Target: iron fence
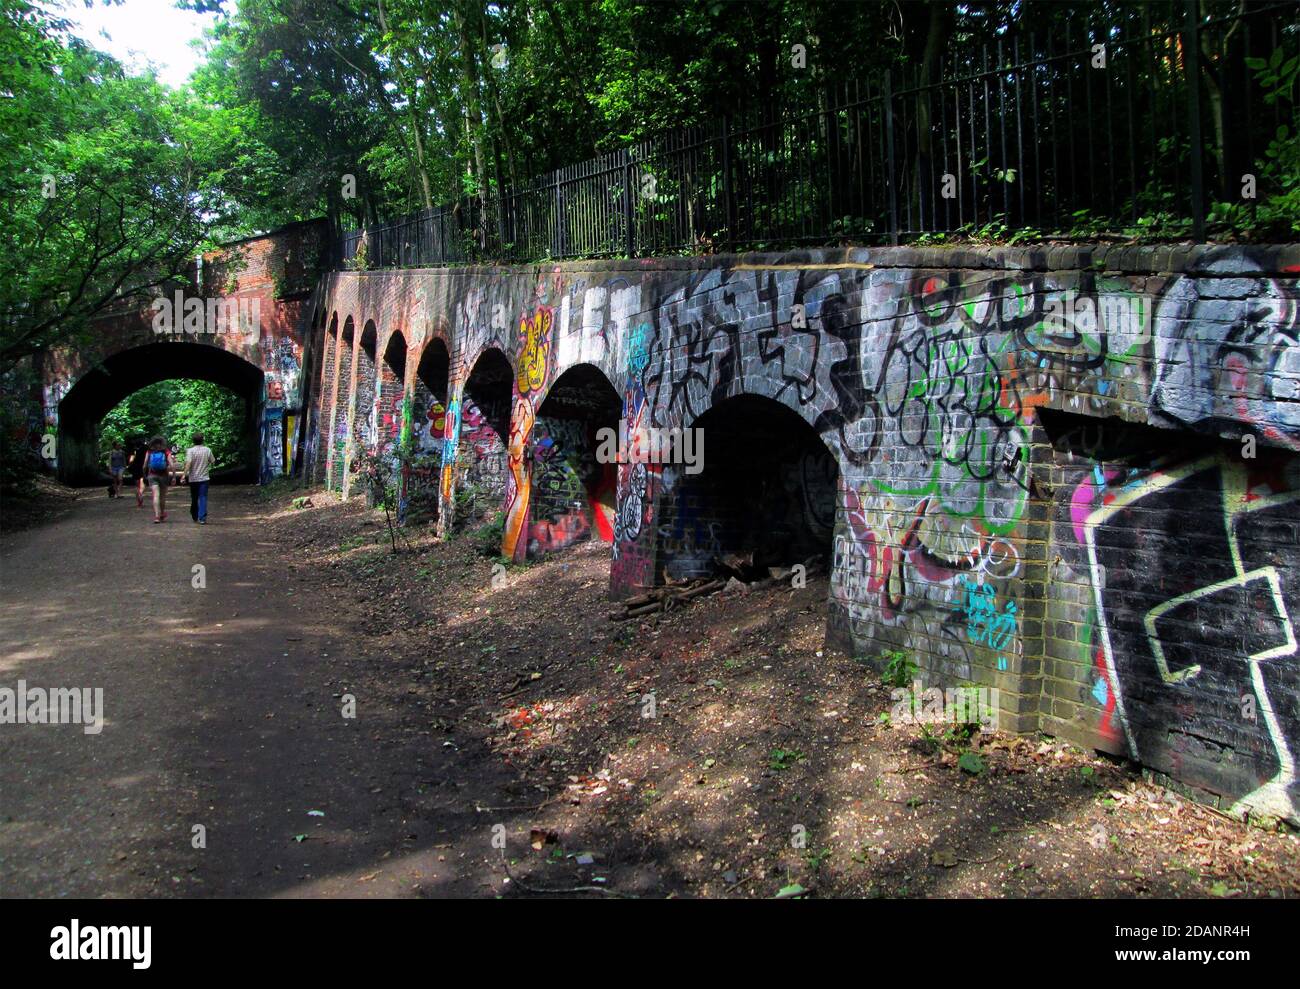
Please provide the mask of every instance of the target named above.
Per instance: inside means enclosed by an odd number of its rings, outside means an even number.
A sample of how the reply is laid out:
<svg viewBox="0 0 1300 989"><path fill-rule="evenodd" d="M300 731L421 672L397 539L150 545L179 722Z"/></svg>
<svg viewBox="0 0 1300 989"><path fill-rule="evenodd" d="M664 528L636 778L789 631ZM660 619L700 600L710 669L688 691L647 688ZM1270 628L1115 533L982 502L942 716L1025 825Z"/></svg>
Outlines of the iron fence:
<svg viewBox="0 0 1300 989"><path fill-rule="evenodd" d="M823 87L811 105L798 108L754 107L740 115L672 131L503 190L344 234L341 256L348 266L379 267L677 253L842 243L895 243L949 233L980 233L999 237L1101 234L1142 228L1203 238L1208 203L1234 200L1250 210L1257 200L1241 199L1243 175L1262 176L1265 151L1284 125L1296 130L1295 93L1273 96L1259 78L1257 58L1285 66L1300 53L1300 6L1277 4L1215 19L1200 18L1194 4L1177 5L1183 20L1175 31L1145 27L1141 10L1129 11L1126 38L1113 25L1070 25L1060 37L1009 36L992 45L956 46L934 83L907 69Z"/></svg>

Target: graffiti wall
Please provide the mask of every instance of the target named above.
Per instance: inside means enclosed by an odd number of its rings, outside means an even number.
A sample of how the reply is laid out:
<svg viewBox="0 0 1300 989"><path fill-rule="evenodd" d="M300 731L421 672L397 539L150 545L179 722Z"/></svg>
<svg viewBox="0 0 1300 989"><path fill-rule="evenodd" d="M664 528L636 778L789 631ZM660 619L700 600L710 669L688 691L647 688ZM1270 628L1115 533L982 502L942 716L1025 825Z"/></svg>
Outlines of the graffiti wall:
<svg viewBox="0 0 1300 989"><path fill-rule="evenodd" d="M1062 722L1089 725L1113 747L1185 784L1226 797L1255 812L1287 817L1298 803L1294 758L1300 738L1300 674L1292 616L1300 602L1296 563L1300 457L1273 449L1242 459L1239 445L1183 443L1172 449L1166 437L1114 425L1063 435L1057 459L1065 483L1055 503L1052 581L1048 595L1044 663L1058 665L1062 676L1052 714Z"/></svg>
<svg viewBox="0 0 1300 989"><path fill-rule="evenodd" d="M420 320L446 334L451 360L439 499L445 509L464 477L499 478L508 556L559 548L600 526L590 500L593 483L617 490L608 515L613 595L708 569L716 555L752 545L758 558L823 553L830 571L826 626L830 642L870 659L891 648L912 652L932 683L972 682L999 687L1003 728L1047 731L1121 752L1225 802L1295 816L1299 660L1292 624L1300 528L1296 498L1300 425L1296 248L1100 247L946 251L899 248L663 261L591 262L548 267L332 275L326 303L339 320L387 328ZM560 378L580 364L594 368L613 392L625 431L693 428L727 437L712 412L743 396L778 405L796 427L786 436L763 411L754 412L758 443L705 445L704 474L688 475L677 464L618 460L601 480L581 470L591 437L543 408ZM509 364L509 382L491 402L464 390L481 358L493 350Z"/></svg>

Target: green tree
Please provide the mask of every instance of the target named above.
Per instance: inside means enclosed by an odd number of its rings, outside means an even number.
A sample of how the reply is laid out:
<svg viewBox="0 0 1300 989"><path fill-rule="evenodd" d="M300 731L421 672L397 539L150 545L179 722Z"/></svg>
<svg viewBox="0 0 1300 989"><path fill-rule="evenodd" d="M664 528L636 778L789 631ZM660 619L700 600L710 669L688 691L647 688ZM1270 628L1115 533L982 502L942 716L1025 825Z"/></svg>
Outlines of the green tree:
<svg viewBox="0 0 1300 989"><path fill-rule="evenodd" d="M255 462L244 431L246 404L240 396L211 382L192 379L168 379L143 388L131 394L106 414L101 423L101 452L106 454L113 442L127 443L134 438L161 435L182 449L187 448L194 432L202 432L220 467L246 466Z"/></svg>
<svg viewBox="0 0 1300 989"><path fill-rule="evenodd" d="M116 61L69 35L67 23L26 0L0 0L0 202L5 220L0 229L0 372L39 350L89 333L89 321L122 299L185 274L225 204L213 167L227 147L221 109L200 105L188 92L168 90L151 76L129 77Z"/></svg>

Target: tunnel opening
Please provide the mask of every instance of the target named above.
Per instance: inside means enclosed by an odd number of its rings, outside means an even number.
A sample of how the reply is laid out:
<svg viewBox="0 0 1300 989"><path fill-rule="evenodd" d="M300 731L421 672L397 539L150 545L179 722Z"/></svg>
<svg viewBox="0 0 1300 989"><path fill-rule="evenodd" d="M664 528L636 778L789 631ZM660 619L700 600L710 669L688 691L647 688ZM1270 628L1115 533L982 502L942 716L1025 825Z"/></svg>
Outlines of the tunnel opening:
<svg viewBox="0 0 1300 989"><path fill-rule="evenodd" d="M765 397L742 395L720 402L693 423L703 444L699 473L688 473L685 464L665 464L662 469L663 491L657 540L656 582L738 574L744 579L766 578L773 569L805 565L809 572L828 573L832 556L839 476L838 462L811 426L786 406Z"/></svg>
<svg viewBox="0 0 1300 989"><path fill-rule="evenodd" d="M447 418L447 406L450 371L450 357L445 342L435 337L428 341L421 352L413 384L410 417L410 456L406 466L403 486L404 494L399 513L405 523L414 523L436 519L438 515L438 496Z"/></svg>
<svg viewBox="0 0 1300 989"><path fill-rule="evenodd" d="M218 484L234 480L245 481L255 472L261 454L247 428L250 411L251 396L241 395L222 385L196 378L179 378L160 381L133 392L106 413L98 425L99 463L107 463L113 443L117 441L128 455L157 435L162 435L175 450L179 463L196 434L204 435L204 442L213 452L215 466L211 474L211 483Z"/></svg>
<svg viewBox="0 0 1300 989"><path fill-rule="evenodd" d="M392 333L387 343L378 370L377 395L377 406L378 450L381 455L395 459L398 446L401 440L404 420L403 412L407 346L404 334L399 330Z"/></svg>
<svg viewBox="0 0 1300 989"><path fill-rule="evenodd" d="M353 435L356 446L354 466L360 458L375 452L378 438L377 409L377 359L378 332L374 321L367 321L362 332L356 358L356 400L353 415Z"/></svg>
<svg viewBox="0 0 1300 989"><path fill-rule="evenodd" d="M537 412L533 430L531 485L527 550L529 558L541 557L589 538L612 544L616 494L617 463L611 459L602 464L597 457L603 430L615 435L621 411L621 398L603 373L596 366L581 364L567 370L554 382Z"/></svg>
<svg viewBox="0 0 1300 989"><path fill-rule="evenodd" d="M480 519L486 511L500 508L504 501L508 482L508 448L510 433L514 373L504 353L492 347L478 358L464 387L461 410L460 439L457 451L457 502L455 516L457 522L471 523Z"/></svg>
<svg viewBox="0 0 1300 989"><path fill-rule="evenodd" d="M246 452L242 465L214 476L214 480L249 482L258 480L262 403L264 376L262 369L237 355L219 347L183 340L166 340L120 351L83 375L69 390L58 406L58 471L64 483L81 486L99 484L107 475L101 460L102 423L110 412L131 396L162 382L185 380L209 383L234 394L242 404L242 419L237 428L239 449ZM190 434L165 437L183 451L190 445ZM186 424L177 421L176 428L186 431Z"/></svg>

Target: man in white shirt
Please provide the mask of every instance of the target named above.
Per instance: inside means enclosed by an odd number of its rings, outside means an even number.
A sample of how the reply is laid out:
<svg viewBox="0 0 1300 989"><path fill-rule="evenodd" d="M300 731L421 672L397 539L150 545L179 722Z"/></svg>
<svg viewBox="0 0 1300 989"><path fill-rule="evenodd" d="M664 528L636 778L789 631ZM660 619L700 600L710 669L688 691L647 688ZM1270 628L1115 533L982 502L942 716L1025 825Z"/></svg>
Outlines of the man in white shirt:
<svg viewBox="0 0 1300 989"><path fill-rule="evenodd" d="M191 516L197 524L206 524L207 508L207 498L211 469L214 463L214 455L210 448L205 445L203 433L194 433L193 438L194 445L186 451L185 464L185 473L189 484L191 499Z"/></svg>

